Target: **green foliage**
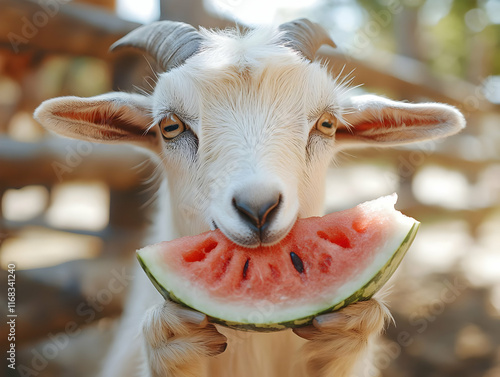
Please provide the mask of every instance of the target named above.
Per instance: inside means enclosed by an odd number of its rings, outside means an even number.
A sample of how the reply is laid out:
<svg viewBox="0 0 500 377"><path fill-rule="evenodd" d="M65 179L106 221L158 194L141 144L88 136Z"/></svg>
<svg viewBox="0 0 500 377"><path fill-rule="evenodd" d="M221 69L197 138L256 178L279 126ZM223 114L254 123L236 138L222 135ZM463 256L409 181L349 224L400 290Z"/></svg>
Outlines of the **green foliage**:
<svg viewBox="0 0 500 377"><path fill-rule="evenodd" d="M484 7L486 1L468 0L453 0L450 11L434 24L430 24L424 20L421 11L423 6L431 7L439 5L439 1L425 0L356 0L356 3L365 9L368 21L374 21L373 13L382 12L392 5L397 4L405 10L412 10L418 13L418 20L414 30L409 33L415 36L415 40L407 43L417 42L418 59L427 62L434 72L441 75L446 75L450 74L475 81L479 81L485 77L467 77L472 65L482 65L472 70L496 75L500 75L500 24L492 24ZM379 48L398 45L396 39L401 36L401 27L397 19L404 12L398 12L375 40L375 38L371 41ZM476 53L482 54L482 56L472 56ZM393 51L397 53L402 51Z"/></svg>

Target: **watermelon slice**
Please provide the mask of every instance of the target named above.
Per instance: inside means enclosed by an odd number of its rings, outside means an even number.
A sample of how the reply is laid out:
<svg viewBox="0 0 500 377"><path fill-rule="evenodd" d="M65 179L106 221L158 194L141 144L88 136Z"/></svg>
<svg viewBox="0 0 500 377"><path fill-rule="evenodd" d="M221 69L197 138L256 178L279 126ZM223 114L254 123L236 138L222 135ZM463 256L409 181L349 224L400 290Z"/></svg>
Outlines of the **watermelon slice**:
<svg viewBox="0 0 500 377"><path fill-rule="evenodd" d="M234 244L219 230L211 231L195 236L181 238L149 246L138 251L138 259L151 280L163 296L207 314L212 322L243 330L272 331L308 325L319 314L336 310L358 301L369 299L381 288L397 268L415 236L419 225L417 221L402 214L393 208L397 199L396 194L361 204L354 208L320 217L307 218L298 220L288 235L278 244L266 247L247 248Z"/></svg>

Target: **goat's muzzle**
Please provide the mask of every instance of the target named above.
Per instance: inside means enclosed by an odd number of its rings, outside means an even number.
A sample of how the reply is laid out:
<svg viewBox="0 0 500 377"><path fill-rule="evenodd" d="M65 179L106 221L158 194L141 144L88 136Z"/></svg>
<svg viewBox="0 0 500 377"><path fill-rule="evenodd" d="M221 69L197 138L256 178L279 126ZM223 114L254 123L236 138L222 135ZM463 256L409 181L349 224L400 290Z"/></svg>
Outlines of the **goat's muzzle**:
<svg viewBox="0 0 500 377"><path fill-rule="evenodd" d="M236 242L244 246L254 247L260 245L268 245L278 242L283 236L283 232L277 231L274 226L283 203L283 194L278 190L264 190L264 193L260 190L253 188L246 187L235 192L232 198L232 207L235 212L236 218L242 226L246 228L245 237L238 237L237 235L225 234Z"/></svg>
<svg viewBox="0 0 500 377"><path fill-rule="evenodd" d="M261 200L257 201L249 199L247 195L238 195L233 198L232 203L240 218L254 233L259 234L259 238L262 242L265 237L270 224L278 211L281 200L281 193L276 192Z"/></svg>

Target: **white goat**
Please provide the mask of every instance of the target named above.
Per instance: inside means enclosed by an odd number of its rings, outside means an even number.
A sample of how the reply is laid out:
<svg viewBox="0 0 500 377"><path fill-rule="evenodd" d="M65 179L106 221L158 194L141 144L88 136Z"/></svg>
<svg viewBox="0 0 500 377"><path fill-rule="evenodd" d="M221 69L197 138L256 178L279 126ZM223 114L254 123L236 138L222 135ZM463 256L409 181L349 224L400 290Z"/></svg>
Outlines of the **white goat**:
<svg viewBox="0 0 500 377"><path fill-rule="evenodd" d="M138 28L117 42L114 47L130 46L149 52L162 69L152 95L109 93L91 98L63 97L46 101L35 111L35 116L45 127L67 137L106 143L131 143L147 149L164 174L159 194L159 210L156 218L154 242L200 233L218 227L234 242L247 246L276 243L284 237L298 218L321 215L324 198L325 175L329 164L336 153L345 148L371 146L391 146L449 136L465 126L463 116L452 107L440 104L408 104L370 95L350 97L347 86L329 75L326 67L313 59L320 44L334 45L321 27L306 20L297 20L273 29L211 31L197 30L186 24L164 21ZM319 316L312 327L271 334L243 333L207 324L205 315L163 300L138 266L135 279L117 336L101 376L152 376L156 377L217 376L280 376L348 376L365 350L369 339L380 332L390 312L376 299L352 305L338 312ZM144 340L137 339L141 319Z"/></svg>

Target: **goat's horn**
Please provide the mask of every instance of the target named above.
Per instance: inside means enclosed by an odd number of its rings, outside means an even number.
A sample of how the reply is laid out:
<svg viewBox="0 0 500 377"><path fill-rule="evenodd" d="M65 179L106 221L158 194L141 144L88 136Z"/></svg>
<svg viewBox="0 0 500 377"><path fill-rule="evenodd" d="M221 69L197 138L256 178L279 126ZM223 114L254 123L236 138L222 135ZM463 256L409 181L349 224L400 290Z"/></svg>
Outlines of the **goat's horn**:
<svg viewBox="0 0 500 377"><path fill-rule="evenodd" d="M125 47L131 47L139 49L146 52L151 55L163 70L167 71L183 64L186 60L197 52L203 38L199 32L192 26L182 22L164 21L159 21L146 25L142 26L132 31L113 44L110 48L111 51Z"/></svg>
<svg viewBox="0 0 500 377"><path fill-rule="evenodd" d="M284 32L283 41L286 45L298 52L311 61L313 60L316 53L320 46L326 44L336 48L336 45L326 32L323 27L316 23L312 22L304 18L285 23L280 25L279 30Z"/></svg>

